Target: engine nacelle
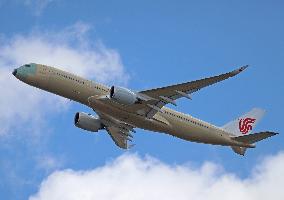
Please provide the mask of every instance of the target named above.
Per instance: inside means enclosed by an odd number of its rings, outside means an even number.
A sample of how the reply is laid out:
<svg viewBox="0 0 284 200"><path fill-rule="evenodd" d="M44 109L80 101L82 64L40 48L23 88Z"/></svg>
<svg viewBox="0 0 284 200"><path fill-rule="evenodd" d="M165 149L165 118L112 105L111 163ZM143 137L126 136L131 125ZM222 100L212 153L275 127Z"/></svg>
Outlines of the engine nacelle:
<svg viewBox="0 0 284 200"><path fill-rule="evenodd" d="M94 132L98 132L98 130L103 129L104 126L103 125L98 117L92 116L92 115L81 112L78 112L75 114L74 121L75 126L85 130Z"/></svg>
<svg viewBox="0 0 284 200"><path fill-rule="evenodd" d="M137 95L137 94L130 90L126 88L120 87L112 86L110 90L110 99L111 99L121 104L126 105L131 105L136 103L140 101L140 100Z"/></svg>

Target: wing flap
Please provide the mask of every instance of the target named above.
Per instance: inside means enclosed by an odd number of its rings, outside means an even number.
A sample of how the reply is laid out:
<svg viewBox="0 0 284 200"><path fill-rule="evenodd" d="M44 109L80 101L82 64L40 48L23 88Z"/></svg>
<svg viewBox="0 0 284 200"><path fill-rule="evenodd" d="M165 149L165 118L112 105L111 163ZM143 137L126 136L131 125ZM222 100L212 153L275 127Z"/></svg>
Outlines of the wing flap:
<svg viewBox="0 0 284 200"><path fill-rule="evenodd" d="M112 139L117 146L123 149L128 149L132 147L134 145L129 143L132 142L133 135L129 132L131 132L135 133L134 126L131 125L119 120L107 115L100 113L98 113L99 116L105 127L105 128Z"/></svg>
<svg viewBox="0 0 284 200"><path fill-rule="evenodd" d="M119 147L123 149L127 149L131 147L128 144L129 141L132 141L128 136L129 133L121 131L119 128L113 127L106 127L107 132L108 132L115 144Z"/></svg>

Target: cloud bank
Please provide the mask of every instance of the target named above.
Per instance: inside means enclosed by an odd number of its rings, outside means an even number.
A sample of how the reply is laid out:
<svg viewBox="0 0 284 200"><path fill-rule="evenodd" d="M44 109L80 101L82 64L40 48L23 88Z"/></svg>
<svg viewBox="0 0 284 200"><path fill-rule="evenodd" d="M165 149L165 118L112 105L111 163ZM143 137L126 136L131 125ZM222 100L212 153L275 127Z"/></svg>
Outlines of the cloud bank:
<svg viewBox="0 0 284 200"><path fill-rule="evenodd" d="M81 23L77 23L60 31L54 32L34 31L26 35L16 35L10 38L4 38L0 39L0 89L2 93L2 97L0 100L0 136L10 132L11 129L23 128L28 121L28 125L35 133L41 130L35 131L43 122L43 114L54 112L59 112L66 108L66 101L62 98L47 93L31 87L21 82L11 75L11 71L15 68L26 63L34 62L54 66L100 82L107 83L114 82L125 85L129 77L124 68L119 53L115 50L107 47L100 41L91 42L87 34L90 28L88 24Z"/></svg>
<svg viewBox="0 0 284 200"><path fill-rule="evenodd" d="M193 168L189 165L180 165L172 166L150 157L142 158L136 155L126 154L103 166L92 170L82 171L67 170L57 171L51 174L47 179L42 182L38 192L29 198L31 200L54 200L61 199L70 200L85 199L83 200L100 199L122 200L129 199L135 200L154 199L159 199L168 200L177 199L181 200L186 199L204 200L206 199L217 200L221 199L240 200L263 200L272 199L279 200L284 199L284 192L282 188L284 184L284 152L268 157L256 165L248 178L242 179L231 173L225 172L220 166L213 163L205 163L199 168Z"/></svg>

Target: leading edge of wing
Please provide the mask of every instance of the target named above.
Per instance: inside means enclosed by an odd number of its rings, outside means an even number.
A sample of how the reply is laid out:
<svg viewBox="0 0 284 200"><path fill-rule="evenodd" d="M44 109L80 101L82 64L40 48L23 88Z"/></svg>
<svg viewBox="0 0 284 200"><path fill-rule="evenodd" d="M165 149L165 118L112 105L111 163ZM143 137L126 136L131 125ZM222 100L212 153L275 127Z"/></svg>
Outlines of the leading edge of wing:
<svg viewBox="0 0 284 200"><path fill-rule="evenodd" d="M169 86L162 87L146 90L138 92L147 95L156 97L156 95L154 95L155 91L163 90L165 89L169 89L181 86L181 87L190 84L194 84L194 83L198 84L198 82L204 81L208 80L209 82L208 84L203 85L199 88L194 88L197 90L190 92L191 94L192 93L202 88L213 84L235 76L240 73L244 71L245 69L249 67L249 65L245 65L241 67L230 72L221 74L219 75L201 79L187 82L182 83ZM181 90L183 92L189 93L186 89L185 91ZM213 81L209 81L210 79ZM175 92L174 88L173 91L174 92Z"/></svg>

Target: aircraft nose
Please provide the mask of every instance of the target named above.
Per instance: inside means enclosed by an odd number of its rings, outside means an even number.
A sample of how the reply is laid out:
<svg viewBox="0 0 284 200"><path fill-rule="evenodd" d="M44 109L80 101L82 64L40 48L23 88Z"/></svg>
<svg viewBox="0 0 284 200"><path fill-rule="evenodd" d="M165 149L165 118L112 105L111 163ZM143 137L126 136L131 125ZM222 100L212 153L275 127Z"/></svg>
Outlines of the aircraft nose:
<svg viewBox="0 0 284 200"><path fill-rule="evenodd" d="M17 73L17 69L14 69L14 71L12 73L15 77Z"/></svg>

